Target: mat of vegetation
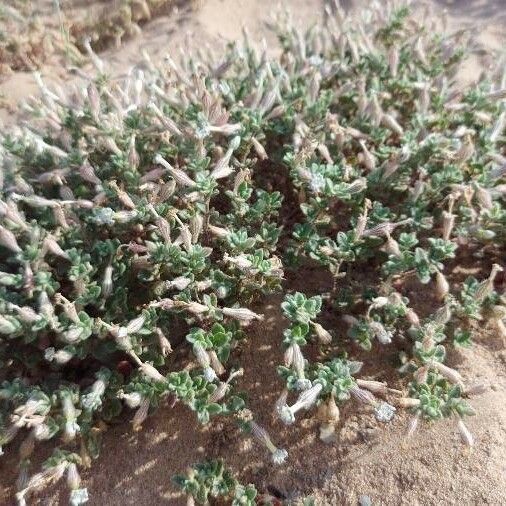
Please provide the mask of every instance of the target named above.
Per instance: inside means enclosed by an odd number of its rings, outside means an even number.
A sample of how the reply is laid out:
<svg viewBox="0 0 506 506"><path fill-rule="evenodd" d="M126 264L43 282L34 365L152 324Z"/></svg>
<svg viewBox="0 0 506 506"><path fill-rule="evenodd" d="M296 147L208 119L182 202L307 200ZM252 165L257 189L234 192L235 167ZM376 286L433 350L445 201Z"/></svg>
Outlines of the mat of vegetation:
<svg viewBox="0 0 506 506"><path fill-rule="evenodd" d="M338 7L329 10L323 23L301 34L283 11L272 24L281 45L277 57L245 37L223 53L155 64L148 58L121 83L110 80L102 60L88 47L98 75L86 88L64 93L40 83L41 97L27 104L32 120L1 137L0 278L0 449L19 448L18 504L26 504L32 494L65 477L73 505L89 500L78 471L99 457L101 435L109 423L131 410L133 429L137 431L159 402L183 403L203 425L226 415L260 443L275 465L291 465L288 454L264 428L248 404L256 389L237 390L236 379L244 374L240 353L251 322L264 317L251 309L253 302L272 292L283 292L284 335L272 336L285 350L284 361L277 366L279 399L273 409L283 423L295 427L302 412L310 410L319 421L319 439L334 444L342 407L352 399L368 406L380 423L388 423L400 409L412 412L407 437L421 424L451 417L466 446L475 444L464 418L475 414L469 399L483 391L483 384L468 382L446 362L447 348L472 346L473 321L489 324L505 339L506 296L497 288L501 279L500 251L504 248L506 217L505 99L506 75L500 66L471 89L461 91L453 78L471 48L463 34L434 33L405 7L364 10L360 20L348 20ZM201 462L174 479L193 503L204 504L219 497L227 504L273 503L273 497L239 481L228 471L222 461ZM329 281L318 296L287 290L283 272L317 264L328 269ZM455 288L446 279L448 267L469 256L494 262L487 279L467 278ZM388 372L393 384L362 378L360 356L379 356L385 347L399 351ZM427 317L418 316L406 294L415 282L420 297L439 300L439 308ZM35 445L54 443L54 452L39 470L30 464ZM167 357L176 346L191 349L191 358L176 369L167 366ZM328 325L329 312L347 324L347 335ZM367 283L349 283L352 274L367 270ZM242 378L241 385L255 384L263 378Z"/></svg>

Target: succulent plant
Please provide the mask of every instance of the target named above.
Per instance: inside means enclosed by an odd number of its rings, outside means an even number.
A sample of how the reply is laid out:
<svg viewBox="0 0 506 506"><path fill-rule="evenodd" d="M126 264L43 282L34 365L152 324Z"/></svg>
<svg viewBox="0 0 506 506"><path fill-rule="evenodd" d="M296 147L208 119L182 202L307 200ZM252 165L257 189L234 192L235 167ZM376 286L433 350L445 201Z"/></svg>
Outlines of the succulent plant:
<svg viewBox="0 0 506 506"><path fill-rule="evenodd" d="M244 327L264 319L252 302L283 288L285 270L309 264L327 269L332 280L331 292L314 295L286 292L280 309L290 323L281 337L285 363L278 367L284 389L277 406L282 421L294 424L300 411L318 407L322 439L330 441L339 422L339 405L353 399L369 405L379 422L391 421L397 407L413 410L412 433L419 420L454 416L465 443L474 442L462 419L473 412L467 401L466 379L445 363L448 345L471 345L472 319L488 320L505 336L506 299L494 290L501 266L494 265L485 280L468 279L457 292L448 265L458 263L463 248L479 257L504 246L506 228L504 134L505 75L499 70L469 89L461 89L451 80L470 47L461 37L438 35L406 8L394 9L388 2L388 9L371 8L353 22L337 7L320 27L303 33L294 28L283 11L271 24L280 39L281 56L260 55L247 34L218 54L155 63L145 55L146 70L135 70L120 84L110 79L102 59L88 48L98 76L83 89L52 90L39 80L41 95L26 102L31 121L0 135L1 198L0 214L0 448L8 447L18 433L27 437L21 470L27 476L29 455L35 442L51 439L70 449L79 443L81 456L59 448L45 470L22 482L17 500L70 473L71 503L85 502L76 469L98 455L100 422L115 419L124 408L134 409L133 428L138 431L149 414L167 395L189 407L203 424L218 416L231 416L268 449L275 464L288 458L247 410L247 395L236 390L234 379L245 372L228 361L246 337ZM234 504L254 504L254 488L238 486L219 463L196 468L178 481L195 500L205 503L209 494L234 497ZM407 376L404 392L367 378L352 353L357 345L365 352L403 341L398 374ZM414 273L422 297L436 301L440 308L431 314L419 313L416 299L408 300L405 281ZM348 286L349 274L367 269L371 286ZM329 310L349 324L347 337L329 323ZM174 347L189 347L187 363L168 360ZM320 363L307 359L316 345L326 352ZM297 391L297 400L288 404L290 392ZM347 289L346 303L336 302Z"/></svg>

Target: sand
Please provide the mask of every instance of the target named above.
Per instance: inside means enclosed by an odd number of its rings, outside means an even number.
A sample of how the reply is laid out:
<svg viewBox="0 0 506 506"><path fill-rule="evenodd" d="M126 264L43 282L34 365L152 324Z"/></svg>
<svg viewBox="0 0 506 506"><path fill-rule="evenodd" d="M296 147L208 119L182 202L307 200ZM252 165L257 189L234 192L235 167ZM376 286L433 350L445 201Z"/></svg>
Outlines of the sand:
<svg viewBox="0 0 506 506"><path fill-rule="evenodd" d="M451 359L468 381L488 383L490 390L470 402L478 414L467 423L476 438L476 446L470 451L461 444L453 421L445 421L421 428L409 442L404 438L408 417L402 413L389 425L380 427L368 410L352 402L343 409L338 443L328 446L318 440L315 421L308 415L293 428L286 428L273 416L273 405L282 388L274 367L282 361L281 337L285 324L279 308L280 296L271 296L255 309L265 314L265 320L248 328L249 339L232 359L246 368L242 386L249 394L250 404L257 420L271 432L276 443L289 451L289 460L283 468L271 465L263 448L239 432L232 422L219 419L205 427L200 426L191 412L182 406L163 406L146 421L143 432L133 433L128 422L114 424L105 434L100 459L82 475L90 493L90 505L184 505L185 500L171 483L171 475L184 472L187 466L207 458L224 458L241 480L254 483L261 491L276 490L290 502L311 494L317 505L355 505L362 494L368 496L374 505L506 505L506 351L492 330L476 328L474 349L452 353ZM141 51L145 50L156 58L168 53L176 54L181 43L187 52L205 43L222 44L239 36L242 24L247 25L253 37L260 41L264 35L271 42L263 23L268 18L272 3L266 0L206 0L196 12L183 7L169 16L156 18L145 26L142 35L116 48L107 49L100 56L110 64L112 75L120 76L139 60ZM451 26L457 28L475 23L474 33L484 48L499 48L505 44L506 7L503 0L456 0L433 2L448 9ZM20 119L13 109L18 100L36 91L30 73L18 72L3 79L0 89L5 104L0 117L7 125ZM328 279L323 271L307 269L287 276L287 288L302 289L311 294L325 289ZM394 361L396 352L393 348L378 355L357 354L365 361L364 373L367 378L392 380L381 374ZM16 455L8 455L0 459L0 504L11 504ZM320 16L324 2L316 0L291 0L289 4L302 25L307 26ZM491 62L485 51L470 60L460 77L464 86L470 84ZM60 58L56 57L42 65L42 75L63 83L79 79L69 74ZM469 272L483 280L491 264L487 261L478 269L470 259L464 272L455 272L451 278L454 282ZM47 505L66 504L66 491L57 489L38 501ZM433 303L415 296L415 309L424 317L433 309ZM331 314L324 316L338 333L345 331ZM174 369L187 352L180 349L173 356ZM356 273L348 281L357 283L368 273ZM413 285L413 296L420 287Z"/></svg>

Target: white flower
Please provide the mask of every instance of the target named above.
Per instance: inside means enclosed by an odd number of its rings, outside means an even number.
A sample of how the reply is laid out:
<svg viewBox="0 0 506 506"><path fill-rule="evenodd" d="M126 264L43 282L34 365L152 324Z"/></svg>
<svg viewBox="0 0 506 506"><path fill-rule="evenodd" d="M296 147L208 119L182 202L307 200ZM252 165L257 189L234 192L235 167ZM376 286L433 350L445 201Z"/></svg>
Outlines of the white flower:
<svg viewBox="0 0 506 506"><path fill-rule="evenodd" d="M371 303L370 309L375 309L380 308L386 306L389 302L389 301L388 297L380 296L378 296L372 300L372 305Z"/></svg>
<svg viewBox="0 0 506 506"><path fill-rule="evenodd" d="M278 465L284 463L288 455L286 450L277 448L273 443L269 435L265 429L257 424L255 421L251 421L251 432L254 437L260 442L265 445L267 449L271 452L272 462Z"/></svg>
<svg viewBox="0 0 506 506"><path fill-rule="evenodd" d="M292 424L295 420L295 414L302 409L309 409L316 401L323 387L318 383L308 389L307 389L300 394L297 400L292 406L284 405L279 408L278 412L281 419L285 424Z"/></svg>
<svg viewBox="0 0 506 506"><path fill-rule="evenodd" d="M309 65L314 66L318 66L322 64L323 63L323 59L322 58L320 55L311 55L308 59L307 61Z"/></svg>
<svg viewBox="0 0 506 506"><path fill-rule="evenodd" d="M392 340L393 333L391 331L387 331L383 325L379 322L375 321L372 321L368 324L373 331L375 336L381 344L391 344Z"/></svg>
<svg viewBox="0 0 506 506"><path fill-rule="evenodd" d="M95 209L94 214L89 218L99 225L114 225L114 215L115 213L113 209L106 207L108 208L101 208Z"/></svg>
<svg viewBox="0 0 506 506"><path fill-rule="evenodd" d="M396 411L395 407L386 402L381 402L374 408L374 412L377 420L385 423L391 421Z"/></svg>
<svg viewBox="0 0 506 506"><path fill-rule="evenodd" d="M119 399L121 399L125 401L125 403L129 408L134 409L139 407L143 399L143 396L138 392L125 393L121 391L117 395Z"/></svg>
<svg viewBox="0 0 506 506"><path fill-rule="evenodd" d="M33 428L33 434L36 440L41 441L49 439L53 436L53 434L51 430L47 424L43 423L41 423Z"/></svg>
<svg viewBox="0 0 506 506"><path fill-rule="evenodd" d="M166 287L169 288L175 288L180 291L186 289L191 282L191 279L188 278L183 276L179 276L170 281L166 281Z"/></svg>
<svg viewBox="0 0 506 506"><path fill-rule="evenodd" d="M320 174L316 173L312 173L311 176L310 183L310 187L313 192L317 193L322 191L325 187L325 183L326 181L324 176Z"/></svg>
<svg viewBox="0 0 506 506"><path fill-rule="evenodd" d="M287 457L288 457L288 453L285 449L275 448L277 449L272 452L272 460L274 464L278 465L283 464Z"/></svg>
<svg viewBox="0 0 506 506"><path fill-rule="evenodd" d="M77 506L85 503L88 502L89 498L88 492L86 488L82 488L78 489L75 489L71 491L70 498L70 502L71 506Z"/></svg>
<svg viewBox="0 0 506 506"><path fill-rule="evenodd" d="M280 418L283 422L284 423L288 425L293 424L295 421L295 414L292 408L289 406L285 404L278 409L278 413Z"/></svg>
<svg viewBox="0 0 506 506"><path fill-rule="evenodd" d="M309 390L307 389L311 388L311 381L307 379L303 378L300 378L296 380L296 384L295 385L297 390L302 391Z"/></svg>
<svg viewBox="0 0 506 506"><path fill-rule="evenodd" d="M73 357L72 353L63 349L56 351L54 347L50 347L45 350L44 354L44 358L49 362L54 361L58 364L65 364L69 362Z"/></svg>
<svg viewBox="0 0 506 506"><path fill-rule="evenodd" d="M212 367L208 366L209 367L205 367L203 371L204 379L205 377L206 381L211 382L215 381L217 378L217 377L216 373Z"/></svg>
<svg viewBox="0 0 506 506"><path fill-rule="evenodd" d="M195 129L195 134L198 139L204 139L210 135L211 131L208 123L203 123L196 128Z"/></svg>

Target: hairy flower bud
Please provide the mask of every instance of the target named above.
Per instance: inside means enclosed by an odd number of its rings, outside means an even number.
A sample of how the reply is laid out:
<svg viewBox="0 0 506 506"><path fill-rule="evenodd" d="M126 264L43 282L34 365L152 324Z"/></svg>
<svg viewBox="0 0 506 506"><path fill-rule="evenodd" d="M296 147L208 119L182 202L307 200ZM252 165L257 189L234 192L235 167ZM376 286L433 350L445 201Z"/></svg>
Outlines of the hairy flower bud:
<svg viewBox="0 0 506 506"><path fill-rule="evenodd" d="M169 164L161 155L157 154L154 159L154 163L161 165L165 168L178 184L184 186L194 187L196 183L183 171L179 169L176 169Z"/></svg>
<svg viewBox="0 0 506 506"><path fill-rule="evenodd" d="M205 305L195 302L190 302L185 306L188 311L192 313L197 315L208 312L209 311L209 307Z"/></svg>
<svg viewBox="0 0 506 506"><path fill-rule="evenodd" d="M94 168L91 165L86 159L85 161L79 168L79 174L84 181L97 185L101 185L102 181L96 176Z"/></svg>
<svg viewBox="0 0 506 506"><path fill-rule="evenodd" d="M433 323L436 325L445 325L449 322L451 318L452 312L451 308L449 304L445 304L445 305L438 309L434 314L432 318Z"/></svg>
<svg viewBox="0 0 506 506"><path fill-rule="evenodd" d="M155 328L155 332L157 336L160 349L163 356L165 357L170 354L173 350L171 344L160 328L156 327L158 328Z"/></svg>
<svg viewBox="0 0 506 506"><path fill-rule="evenodd" d="M234 173L234 170L230 165L226 164L221 164L215 168L211 173L211 177L212 177L217 180L225 178Z"/></svg>
<svg viewBox="0 0 506 506"><path fill-rule="evenodd" d="M141 330L144 325L146 321L146 317L143 315L141 315L136 318L130 321L126 326L126 330L128 334L133 334L137 333Z"/></svg>
<svg viewBox="0 0 506 506"><path fill-rule="evenodd" d="M224 256L223 260L234 265L241 269L248 269L252 267L252 262L245 257L246 256L241 255L234 257L229 256L226 252Z"/></svg>
<svg viewBox="0 0 506 506"><path fill-rule="evenodd" d="M210 359L208 354L203 346L199 342L195 342L194 344L193 342L193 351L201 367L205 368L210 366Z"/></svg>
<svg viewBox="0 0 506 506"><path fill-rule="evenodd" d="M103 74L104 72L104 65L103 61L99 58L93 50L91 46L91 42L90 38L86 38L83 43L83 45L89 57L99 74Z"/></svg>
<svg viewBox="0 0 506 506"><path fill-rule="evenodd" d="M220 376L225 373L225 369L214 350L209 350L208 353L211 367L213 368L217 375L218 376Z"/></svg>
<svg viewBox="0 0 506 506"><path fill-rule="evenodd" d="M463 379L459 372L454 369L447 366L441 363L436 361L432 361L430 366L437 371L446 378L453 383L459 384L463 384Z"/></svg>
<svg viewBox="0 0 506 506"><path fill-rule="evenodd" d="M275 107L265 116L265 120L270 120L275 119L283 115L286 109L286 105L282 104Z"/></svg>
<svg viewBox="0 0 506 506"><path fill-rule="evenodd" d="M313 326L316 334L318 338L321 343L326 345L331 343L332 341L332 337L330 333L322 327L322 325L313 322Z"/></svg>
<svg viewBox="0 0 506 506"><path fill-rule="evenodd" d="M467 396L473 396L482 394L487 391L489 387L486 384L482 383L478 383L473 385L467 386L466 387L463 393Z"/></svg>
<svg viewBox="0 0 506 506"><path fill-rule="evenodd" d="M376 167L376 159L368 149L364 142L365 141L360 140L359 143L361 147L362 151L360 155L361 155L361 161L363 166L370 172L372 172Z"/></svg>
<svg viewBox="0 0 506 506"><path fill-rule="evenodd" d="M102 291L101 293L105 300L106 299L112 294L113 283L112 280L113 268L111 265L107 265L105 269L102 281Z"/></svg>
<svg viewBox="0 0 506 506"><path fill-rule="evenodd" d="M493 292L494 286L494 282L496 277L499 272L503 271L503 268L497 264L493 264L491 271L489 275L488 279L480 283L477 288L475 294L475 300L479 302L483 301L487 297Z"/></svg>
<svg viewBox="0 0 506 506"><path fill-rule="evenodd" d="M462 440L466 445L470 447L474 446L474 437L464 423L462 419L459 419L457 426L461 436Z"/></svg>
<svg viewBox="0 0 506 506"><path fill-rule="evenodd" d="M135 134L131 136L129 146L128 157L128 161L129 165L133 170L137 170L139 166L140 162L140 158L138 153L136 149L135 142L136 137Z"/></svg>
<svg viewBox="0 0 506 506"><path fill-rule="evenodd" d="M238 320L242 321L249 322L253 320L259 320L263 319L263 315L257 314L250 310L246 308L230 308L224 307L226 308L222 308L222 311L225 316L229 316Z"/></svg>
<svg viewBox="0 0 506 506"><path fill-rule="evenodd" d="M439 300L444 300L449 293L449 284L444 275L439 271L437 271L436 274L436 294Z"/></svg>
<svg viewBox="0 0 506 506"><path fill-rule="evenodd" d="M489 210L493 208L493 200L490 191L484 188L477 184L475 186L475 194L478 201L481 207L485 209Z"/></svg>
<svg viewBox="0 0 506 506"><path fill-rule="evenodd" d="M407 312L406 313L406 318L411 325L415 327L419 327L420 325L420 320L418 316L415 311L411 308L408 308Z"/></svg>
<svg viewBox="0 0 506 506"><path fill-rule="evenodd" d="M388 52L388 60L390 72L393 78L397 77L398 66L399 62L399 52L397 47L395 46L391 46Z"/></svg>
<svg viewBox="0 0 506 506"><path fill-rule="evenodd" d="M450 239L452 231L454 227L455 221L455 215L450 212L444 211L442 212L443 222L443 229L442 238L447 241Z"/></svg>
<svg viewBox="0 0 506 506"><path fill-rule="evenodd" d="M215 236L219 238L225 238L229 236L231 232L227 229L225 228L219 227L209 224L207 228L210 233Z"/></svg>
<svg viewBox="0 0 506 506"><path fill-rule="evenodd" d="M404 408L411 408L418 407L420 404L420 399L417 398L401 397L396 400L397 407L398 406Z"/></svg>
<svg viewBox="0 0 506 506"><path fill-rule="evenodd" d="M166 378L153 366L150 364L145 362L141 364L139 368L142 373L150 379L156 382L166 382Z"/></svg>
<svg viewBox="0 0 506 506"><path fill-rule="evenodd" d="M67 481L68 487L72 490L78 489L80 487L81 483L81 479L78 471L77 466L75 463L71 463L68 465L67 472Z"/></svg>
<svg viewBox="0 0 506 506"><path fill-rule="evenodd" d="M340 411L336 403L333 395L331 395L327 401L320 404L321 409L320 414L320 419L324 422L330 424L335 425L339 422L340 416Z"/></svg>
<svg viewBox="0 0 506 506"><path fill-rule="evenodd" d="M262 145L255 137L251 137L251 141L253 145L253 147L260 160L265 160L269 158L265 149Z"/></svg>
<svg viewBox="0 0 506 506"><path fill-rule="evenodd" d="M347 186L346 191L352 195L360 193L364 191L367 187L367 182L366 178L361 177L359 178L358 178L353 181Z"/></svg>
<svg viewBox="0 0 506 506"><path fill-rule="evenodd" d="M229 387L228 383L226 382L220 382L216 389L216 390L213 391L209 397L208 402L211 403L216 403L223 399L225 396Z"/></svg>
<svg viewBox="0 0 506 506"><path fill-rule="evenodd" d="M18 244L15 235L11 231L4 227L0 225L0 245L10 250L15 253L20 253L22 250Z"/></svg>
<svg viewBox="0 0 506 506"><path fill-rule="evenodd" d="M423 366L416 370L413 375L416 382L420 384L423 384L427 382L428 376L428 368L427 366Z"/></svg>
<svg viewBox="0 0 506 506"><path fill-rule="evenodd" d="M397 227L410 222L413 221L409 218L396 223L388 222L384 222L364 231L362 235L365 236L374 236L378 237L385 236L392 233Z"/></svg>
<svg viewBox="0 0 506 506"><path fill-rule="evenodd" d="M357 379L356 381L358 386L361 388L369 390L371 392L384 395L388 392L388 388L386 383L372 380Z"/></svg>
<svg viewBox="0 0 506 506"><path fill-rule="evenodd" d="M390 255L392 255L398 258L402 256L401 251L399 245L397 241L391 237L391 235L387 232L386 234L387 240L383 247L386 253Z"/></svg>
<svg viewBox="0 0 506 506"><path fill-rule="evenodd" d="M133 417L132 422L133 430L137 432L142 429L142 425L146 419L148 415L150 404L149 399L143 399L141 402L139 407Z"/></svg>
<svg viewBox="0 0 506 506"><path fill-rule="evenodd" d="M380 123L394 133L400 136L403 135L404 131L402 127L393 116L389 114L383 113L381 117Z"/></svg>

